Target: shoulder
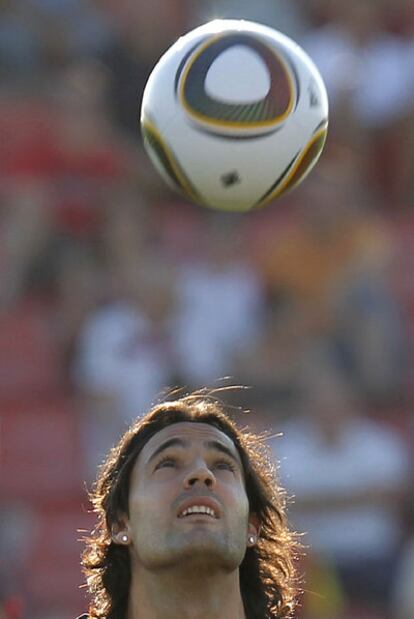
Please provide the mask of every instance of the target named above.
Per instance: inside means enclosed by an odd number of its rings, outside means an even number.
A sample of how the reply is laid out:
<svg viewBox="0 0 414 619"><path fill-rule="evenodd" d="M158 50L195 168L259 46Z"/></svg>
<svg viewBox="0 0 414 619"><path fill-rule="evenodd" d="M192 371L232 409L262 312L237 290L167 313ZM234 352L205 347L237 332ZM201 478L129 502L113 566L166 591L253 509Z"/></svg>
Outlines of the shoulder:
<svg viewBox="0 0 414 619"><path fill-rule="evenodd" d="M88 619L88 615L86 614L84 614L78 617L76 618L79 619Z"/></svg>

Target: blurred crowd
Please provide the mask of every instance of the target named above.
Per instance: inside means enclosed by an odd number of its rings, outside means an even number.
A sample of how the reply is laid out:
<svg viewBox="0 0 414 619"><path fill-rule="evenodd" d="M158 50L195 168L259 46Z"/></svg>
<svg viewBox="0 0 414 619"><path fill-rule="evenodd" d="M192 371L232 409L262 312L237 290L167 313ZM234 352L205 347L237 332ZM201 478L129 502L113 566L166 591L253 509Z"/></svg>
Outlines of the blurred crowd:
<svg viewBox="0 0 414 619"><path fill-rule="evenodd" d="M414 619L414 429L412 405L414 390L414 6L411 0L293 0L57 0L2 0L0 10L0 619L71 619L87 607L79 565L82 531L93 525L86 492L104 455L131 420L176 388L248 386L223 396L240 409L240 423L266 432L290 500L289 514L307 550L299 568L305 575L298 619ZM319 67L330 95L330 132L323 157L304 184L262 211L240 215L209 211L172 194L159 178L143 150L139 129L140 100L147 77L158 58L180 34L214 17L247 17L278 28L301 43Z"/></svg>

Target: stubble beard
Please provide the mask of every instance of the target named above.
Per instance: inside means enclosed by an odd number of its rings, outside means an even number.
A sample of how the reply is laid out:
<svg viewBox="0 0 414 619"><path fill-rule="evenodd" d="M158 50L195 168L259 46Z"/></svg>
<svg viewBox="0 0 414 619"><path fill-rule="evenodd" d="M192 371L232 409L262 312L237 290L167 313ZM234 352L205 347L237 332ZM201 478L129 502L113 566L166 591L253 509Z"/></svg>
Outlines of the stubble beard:
<svg viewBox="0 0 414 619"><path fill-rule="evenodd" d="M186 532L175 533L166 540L163 551L158 545L157 551L153 553L150 563L153 570L161 570L176 569L191 574L204 572L208 575L217 571L226 573L238 568L244 556L244 549L228 534L221 532L213 532L200 527L199 529Z"/></svg>

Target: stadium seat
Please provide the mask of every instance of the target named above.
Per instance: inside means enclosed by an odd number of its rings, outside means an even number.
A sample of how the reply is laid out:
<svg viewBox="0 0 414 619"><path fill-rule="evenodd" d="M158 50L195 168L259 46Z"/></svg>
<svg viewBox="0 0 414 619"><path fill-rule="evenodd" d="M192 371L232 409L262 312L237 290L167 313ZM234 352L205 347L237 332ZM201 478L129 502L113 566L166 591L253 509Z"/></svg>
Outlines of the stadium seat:
<svg viewBox="0 0 414 619"><path fill-rule="evenodd" d="M70 401L63 398L50 400L24 398L8 403L0 402L0 493L9 500L18 499L28 502L37 502L52 498L56 499L81 496L84 491L82 479L82 456L79 441L77 410Z"/></svg>
<svg viewBox="0 0 414 619"><path fill-rule="evenodd" d="M53 335L49 309L42 304L34 302L24 302L17 306L12 307L10 311L3 311L0 316L0 400L25 394L36 396L61 389L62 381L58 347Z"/></svg>

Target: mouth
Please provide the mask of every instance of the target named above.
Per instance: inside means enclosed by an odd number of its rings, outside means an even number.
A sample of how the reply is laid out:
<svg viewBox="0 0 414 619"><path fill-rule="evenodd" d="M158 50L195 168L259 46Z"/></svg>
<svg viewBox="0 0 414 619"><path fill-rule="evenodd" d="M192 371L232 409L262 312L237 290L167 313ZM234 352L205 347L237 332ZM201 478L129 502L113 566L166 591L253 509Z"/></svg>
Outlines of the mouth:
<svg viewBox="0 0 414 619"><path fill-rule="evenodd" d="M203 505L195 505L185 509L178 513L178 518L185 518L191 516L206 516L210 518L217 519L218 517L214 509Z"/></svg>
<svg viewBox="0 0 414 619"><path fill-rule="evenodd" d="M181 519L187 518L194 519L198 518L216 520L220 518L222 514L222 510L219 502L211 497L202 497L192 497L182 502L178 509L177 517Z"/></svg>

